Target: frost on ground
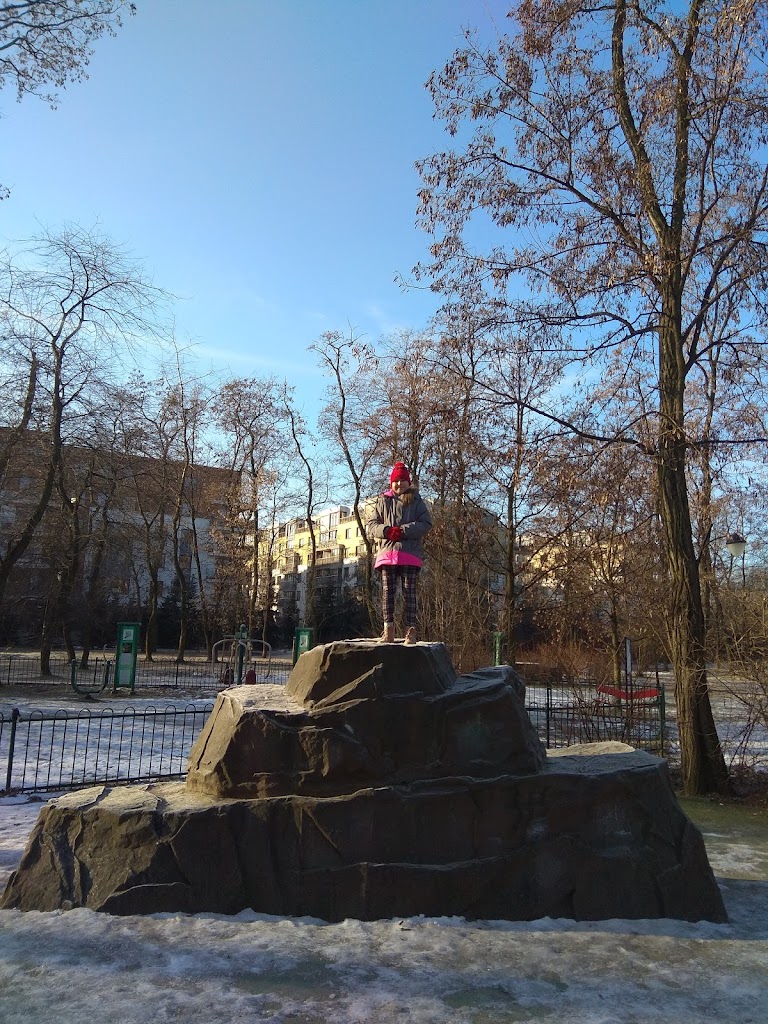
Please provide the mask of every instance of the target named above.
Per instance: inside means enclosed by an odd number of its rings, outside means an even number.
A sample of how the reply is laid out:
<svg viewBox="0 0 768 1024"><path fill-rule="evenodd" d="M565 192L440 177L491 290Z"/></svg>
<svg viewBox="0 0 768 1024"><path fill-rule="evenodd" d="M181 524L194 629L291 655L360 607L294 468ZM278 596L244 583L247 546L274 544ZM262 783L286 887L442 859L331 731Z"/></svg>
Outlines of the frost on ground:
<svg viewBox="0 0 768 1024"><path fill-rule="evenodd" d="M0 910L0 1020L5 1024L84 1024L132 1024L178 1020L190 1024L264 1022L302 1024L509 1024L513 1022L550 1022L560 1024L689 1024L713 1020L727 1024L765 1024L768 1014L768 825L763 814L702 804L685 807L702 829L730 916L728 925L665 920L580 923L547 919L529 923L469 922L459 919L414 919L332 924L243 913L235 917L163 915L117 918L82 910L44 914ZM0 880L3 884L18 861L41 804L20 797L0 799Z"/></svg>

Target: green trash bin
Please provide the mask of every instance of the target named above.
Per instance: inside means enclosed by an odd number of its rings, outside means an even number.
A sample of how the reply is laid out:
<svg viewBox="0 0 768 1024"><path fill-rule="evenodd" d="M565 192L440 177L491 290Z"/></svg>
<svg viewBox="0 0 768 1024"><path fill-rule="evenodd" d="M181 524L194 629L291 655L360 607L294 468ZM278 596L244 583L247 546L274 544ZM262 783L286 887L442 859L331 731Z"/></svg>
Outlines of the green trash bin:
<svg viewBox="0 0 768 1024"><path fill-rule="evenodd" d="M293 652L293 664L295 665L300 655L311 649L314 645L314 630L311 628L297 628L295 634Z"/></svg>

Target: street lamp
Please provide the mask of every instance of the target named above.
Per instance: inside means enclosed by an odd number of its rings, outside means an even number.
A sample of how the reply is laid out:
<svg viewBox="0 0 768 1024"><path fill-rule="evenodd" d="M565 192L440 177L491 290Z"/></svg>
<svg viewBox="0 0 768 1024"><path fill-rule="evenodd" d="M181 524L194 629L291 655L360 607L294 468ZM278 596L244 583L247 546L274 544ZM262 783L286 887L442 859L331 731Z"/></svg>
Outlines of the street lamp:
<svg viewBox="0 0 768 1024"><path fill-rule="evenodd" d="M741 559L742 575L742 589L746 590L746 579L745 572L744 555L747 545L745 538L737 532L733 532L728 535L726 539L726 547L732 559Z"/></svg>
<svg viewBox="0 0 768 1024"><path fill-rule="evenodd" d="M733 558L740 558L745 552L747 544L745 538L736 532L728 534L726 541L726 549Z"/></svg>

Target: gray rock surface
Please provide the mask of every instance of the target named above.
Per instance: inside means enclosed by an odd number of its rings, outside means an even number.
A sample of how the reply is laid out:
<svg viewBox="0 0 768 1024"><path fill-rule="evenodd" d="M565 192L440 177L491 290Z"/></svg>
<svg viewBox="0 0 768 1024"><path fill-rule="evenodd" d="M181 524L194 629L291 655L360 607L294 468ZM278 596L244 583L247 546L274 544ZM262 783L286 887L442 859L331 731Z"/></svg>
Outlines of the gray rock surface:
<svg viewBox="0 0 768 1024"><path fill-rule="evenodd" d="M320 645L303 654L294 667L286 687L287 693L302 704L311 706L321 702L339 703L355 696L361 698L400 694L430 695L442 693L455 683L456 673L445 645L440 643L420 643L410 646L395 643L385 644L368 640L352 640Z"/></svg>
<svg viewBox="0 0 768 1024"><path fill-rule="evenodd" d="M678 807L664 762L640 751L596 752L592 750L546 759L522 707L522 684L510 669L495 669L457 678L439 645L347 644L336 649L342 664L335 675L333 644L301 656L284 697L264 702L247 686L224 692L194 750L188 782L92 789L64 796L43 808L19 867L8 883L1 905L33 911L82 906L117 914L160 912L236 912L248 908L265 913L318 917L331 921L417 915L526 920L548 916L581 919L673 917L725 921L725 909L699 833Z"/></svg>
<svg viewBox="0 0 768 1024"><path fill-rule="evenodd" d="M548 757L575 756L594 756L609 753L622 753L633 752L636 748L620 741L607 740L573 745L565 747L552 749L547 751Z"/></svg>
<svg viewBox="0 0 768 1024"><path fill-rule="evenodd" d="M258 686L235 687L222 692L190 755L187 785L196 791L235 797L352 792L365 785L457 776L485 777L539 771L547 756L524 708L522 681L508 665L457 677L443 644L383 645L362 641L332 643L303 654L291 675L283 698L265 702Z"/></svg>

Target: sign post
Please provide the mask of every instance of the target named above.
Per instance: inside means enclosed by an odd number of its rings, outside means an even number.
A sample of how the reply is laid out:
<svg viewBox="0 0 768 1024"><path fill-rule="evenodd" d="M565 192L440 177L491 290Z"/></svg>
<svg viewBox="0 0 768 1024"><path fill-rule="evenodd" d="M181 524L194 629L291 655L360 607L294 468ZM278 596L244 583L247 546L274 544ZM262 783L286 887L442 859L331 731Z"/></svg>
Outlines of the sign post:
<svg viewBox="0 0 768 1024"><path fill-rule="evenodd" d="M124 687L134 691L137 658L141 623L118 623L117 648L115 665L114 688Z"/></svg>
<svg viewBox="0 0 768 1024"><path fill-rule="evenodd" d="M237 685L242 685L244 662L248 636L247 625L241 624L236 641L237 646L236 663L236 681Z"/></svg>

